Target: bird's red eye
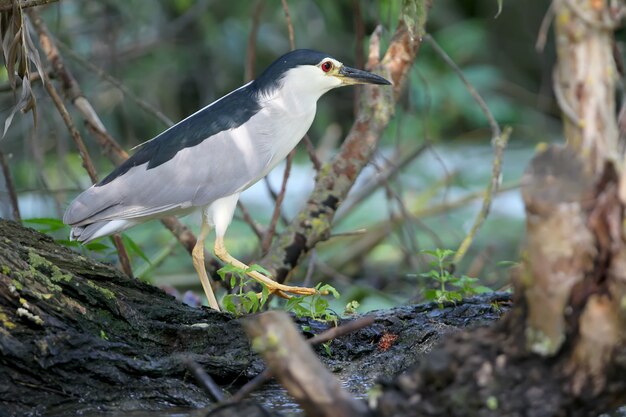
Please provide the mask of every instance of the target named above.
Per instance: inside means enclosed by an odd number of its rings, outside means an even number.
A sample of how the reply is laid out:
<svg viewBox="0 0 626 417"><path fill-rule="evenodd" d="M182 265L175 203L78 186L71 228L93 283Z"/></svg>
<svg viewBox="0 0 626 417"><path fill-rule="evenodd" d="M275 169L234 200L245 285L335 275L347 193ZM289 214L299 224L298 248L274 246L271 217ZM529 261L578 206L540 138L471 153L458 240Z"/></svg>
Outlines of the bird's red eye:
<svg viewBox="0 0 626 417"><path fill-rule="evenodd" d="M332 62L328 61L325 62L321 64L321 69L325 72L329 72L333 67L333 66Z"/></svg>

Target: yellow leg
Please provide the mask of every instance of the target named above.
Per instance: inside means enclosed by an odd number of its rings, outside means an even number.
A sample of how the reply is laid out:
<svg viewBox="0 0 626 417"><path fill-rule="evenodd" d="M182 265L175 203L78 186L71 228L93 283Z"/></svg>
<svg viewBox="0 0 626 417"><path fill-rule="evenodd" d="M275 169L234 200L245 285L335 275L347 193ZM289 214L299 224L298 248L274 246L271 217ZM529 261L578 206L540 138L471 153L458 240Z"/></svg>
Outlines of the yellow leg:
<svg viewBox="0 0 626 417"><path fill-rule="evenodd" d="M290 297L285 293L289 293L303 295L311 295L319 293L319 291L313 288L300 287L281 284L256 271L248 271L247 275L261 283L266 285L270 293L275 293L280 296L287 298ZM249 268L248 266L230 255L226 249L224 244L223 237L218 235L216 238L214 250L216 256L224 262L245 270Z"/></svg>
<svg viewBox="0 0 626 417"><path fill-rule="evenodd" d="M210 307L218 311L220 311L219 305L215 296L206 271L204 255L204 242L207 236L210 231L210 227L206 220L206 216L203 211L202 218L202 224L200 234L197 239L197 242L192 251L192 257L194 266L199 277Z"/></svg>

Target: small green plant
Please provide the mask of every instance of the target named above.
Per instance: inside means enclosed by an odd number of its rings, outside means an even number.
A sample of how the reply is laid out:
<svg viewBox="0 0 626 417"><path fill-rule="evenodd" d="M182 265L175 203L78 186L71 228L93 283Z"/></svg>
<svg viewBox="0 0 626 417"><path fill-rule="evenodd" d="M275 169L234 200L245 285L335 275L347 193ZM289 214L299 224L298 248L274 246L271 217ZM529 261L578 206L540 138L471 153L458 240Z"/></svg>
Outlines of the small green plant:
<svg viewBox="0 0 626 417"><path fill-rule="evenodd" d="M460 301L465 297L488 292L492 292L491 288L478 284L478 278L472 278L464 275L460 277L454 276L450 271L449 267L451 258L455 252L448 249L436 249L432 251L424 251L422 252L436 258L430 262L431 270L419 275L437 283L436 288L428 288L423 291L424 297L429 301L434 301L438 303L441 309L444 302L455 302Z"/></svg>
<svg viewBox="0 0 626 417"><path fill-rule="evenodd" d="M218 270L218 274L222 280L226 281L228 275L230 275L230 284L231 288L238 288L238 292L224 296L222 303L224 309L229 312L237 316L256 313L265 305L269 296L269 292L266 286L262 284L262 291L260 295L253 291L245 291L245 287L252 282L256 282L247 275L248 272L255 271L266 275L270 275L269 271L256 264L249 266L246 270L230 264L228 264Z"/></svg>
<svg viewBox="0 0 626 417"><path fill-rule="evenodd" d="M329 321L337 323L338 317L336 313L329 309L329 302L319 294L309 296L294 296L288 300L284 310L291 311L298 317L308 317L320 321ZM326 291L331 294L336 298L339 298L340 294L335 288L327 284L320 284L315 287L318 291L322 292Z"/></svg>
<svg viewBox="0 0 626 417"><path fill-rule="evenodd" d="M348 302L345 307L344 310L344 315L352 315L356 314L359 307L360 307L360 303L355 300L351 300L353 301Z"/></svg>

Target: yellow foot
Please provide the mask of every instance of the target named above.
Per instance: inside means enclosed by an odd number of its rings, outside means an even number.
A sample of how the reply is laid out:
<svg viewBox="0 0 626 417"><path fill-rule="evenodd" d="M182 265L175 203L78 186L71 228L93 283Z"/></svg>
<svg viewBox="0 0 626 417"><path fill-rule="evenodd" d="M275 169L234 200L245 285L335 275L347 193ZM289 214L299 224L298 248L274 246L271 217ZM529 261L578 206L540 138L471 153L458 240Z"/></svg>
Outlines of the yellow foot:
<svg viewBox="0 0 626 417"><path fill-rule="evenodd" d="M255 270L251 270L249 266L231 256L226 250L221 239L217 239L215 246L215 255L221 260L238 268L245 270L247 275L266 286L270 294L276 293L280 297L287 298L291 297L287 294L306 295L313 295L318 294L327 295L329 291L323 291L321 292L314 288L301 287L284 285L277 282Z"/></svg>

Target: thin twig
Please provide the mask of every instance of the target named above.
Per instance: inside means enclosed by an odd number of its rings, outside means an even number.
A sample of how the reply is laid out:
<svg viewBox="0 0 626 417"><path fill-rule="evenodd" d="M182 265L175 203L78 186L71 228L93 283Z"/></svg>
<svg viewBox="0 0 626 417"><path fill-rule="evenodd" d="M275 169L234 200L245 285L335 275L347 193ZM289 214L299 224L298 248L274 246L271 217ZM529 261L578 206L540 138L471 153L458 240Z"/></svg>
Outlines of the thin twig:
<svg viewBox="0 0 626 417"><path fill-rule="evenodd" d="M250 214L247 208L238 200L237 205L242 215L244 221L249 225L251 229L260 241L263 241L264 232L254 220Z"/></svg>
<svg viewBox="0 0 626 417"><path fill-rule="evenodd" d="M287 0L281 0L282 5L287 23L289 38L290 49L293 50L295 49L295 39L294 30L291 19L288 5Z"/></svg>
<svg viewBox="0 0 626 417"><path fill-rule="evenodd" d="M282 215L282 203L285 197L287 184L290 174L295 153L295 149L293 149L287 157L280 192L276 195L274 208L269 227L268 227L261 244L262 253L264 254L268 251L275 233L277 224L279 217L284 219L286 221ZM287 0L281 0L288 28L290 48L291 50L295 50L295 44L294 31L288 7ZM270 189L269 182L265 181Z"/></svg>
<svg viewBox="0 0 626 417"><path fill-rule="evenodd" d="M318 157L314 146L308 134L305 134L303 141L310 159L316 172L320 171L322 165L321 162Z"/></svg>
<svg viewBox="0 0 626 417"><path fill-rule="evenodd" d="M9 82L5 82L7 83L0 84L0 93L5 92L14 92L15 88L15 86L21 86L22 84L22 79L18 77L17 77L15 81L16 81L16 85L14 86ZM28 73L28 78L31 84L31 86L36 82L40 81L41 79L39 72Z"/></svg>
<svg viewBox="0 0 626 417"><path fill-rule="evenodd" d="M430 144L426 143L415 148L407 153L402 153L398 160L394 160L389 163L386 170L380 173L370 181L368 181L366 186L356 191L350 199L345 202L340 213L336 217L335 224L337 224L343 219L357 206L385 183L392 179L396 174L420 156L425 150L429 148Z"/></svg>
<svg viewBox="0 0 626 417"><path fill-rule="evenodd" d="M216 402L220 402L224 401L225 397L223 392L219 386L215 382L204 370L199 364L190 358L187 358L183 361L186 367L194 376L201 386Z"/></svg>
<svg viewBox="0 0 626 417"><path fill-rule="evenodd" d="M307 269L302 285L305 287L311 286L311 281L315 270L315 266L317 257L317 251L314 247L310 252L309 259Z"/></svg>
<svg viewBox="0 0 626 417"><path fill-rule="evenodd" d="M355 38L355 64L356 68L363 68L364 64L363 40L365 36L365 28L362 13L361 4L361 0L352 0L353 17ZM353 103L354 109L354 115L357 116L361 89L357 87L354 91L354 99Z"/></svg>
<svg viewBox="0 0 626 417"><path fill-rule="evenodd" d="M256 42L260 21L260 16L262 12L265 1L263 0L257 0L255 4L254 11L252 17L252 26L249 33L246 54L245 81L247 82L253 79L255 74L256 48Z"/></svg>
<svg viewBox="0 0 626 417"><path fill-rule="evenodd" d="M293 158L295 154L295 149L288 154L286 161L281 188L276 198L273 212L270 223L267 230L264 235L261 246L262 252L264 254L268 251L275 233L278 220L281 214L282 205L286 192L286 188L292 166Z"/></svg>
<svg viewBox="0 0 626 417"><path fill-rule="evenodd" d="M554 18L554 4L555 3L551 2L542 20L538 34L535 46L536 51L541 53L544 50L548 35L549 28Z"/></svg>
<svg viewBox="0 0 626 417"><path fill-rule="evenodd" d="M66 68L57 48L44 22L36 11L32 9L27 12L39 36L40 44L45 53L48 60L52 65L57 76L61 79L64 91L72 98L72 102L83 115L86 121L94 128L104 131L104 126L91 105L84 97L76 81ZM45 87L62 117L72 137L78 148L84 166L93 184L98 183L97 174L80 134L77 129L62 100L51 81L48 73L43 73ZM113 236L113 242L117 250L122 271L129 277L133 276L132 269L128 255L119 236Z"/></svg>
<svg viewBox="0 0 626 417"><path fill-rule="evenodd" d="M13 181L4 153L0 150L0 164L4 178L5 183L8 193L12 208L12 212L13 220L18 222L22 220L21 219L17 197L15 190Z"/></svg>
<svg viewBox="0 0 626 417"><path fill-rule="evenodd" d="M16 0L0 0L0 12L6 11L13 10L15 3L17 3L17 7L21 9L32 7L41 6L57 2L59 0L21 0L16 2Z"/></svg>
<svg viewBox="0 0 626 417"><path fill-rule="evenodd" d="M457 250L453 259L453 265L458 265L465 255L475 236L487 217L489 213L493 196L498 190L501 181L502 163L504 154L504 150L506 146L512 130L510 127L505 127L504 131L496 139L494 143L494 158L492 164L492 173L491 180L485 192L482 207L475 220L470 231L464 239Z"/></svg>
<svg viewBox="0 0 626 417"><path fill-rule="evenodd" d="M86 59L77 53L64 43L56 39L56 44L72 59L81 65L94 73L100 78L112 84L126 96L136 103L142 110L152 115L168 127L172 126L175 123L155 107L135 94L119 80L112 76L96 65Z"/></svg>
<svg viewBox="0 0 626 417"><path fill-rule="evenodd" d="M371 316L367 316L346 323L340 326L329 329L307 340L308 343L312 345L317 345L353 332L374 324L375 318ZM273 373L267 368L239 389L228 401L230 403L236 403L241 401L273 377Z"/></svg>
<svg viewBox="0 0 626 417"><path fill-rule="evenodd" d="M495 118L484 100L473 86L467 79L460 68L432 37L430 34L426 34L423 39L428 42L439 56L449 65L463 83L468 91L475 100L485 115L490 125L492 132L492 140L494 141L501 136L501 130Z"/></svg>
<svg viewBox="0 0 626 417"><path fill-rule="evenodd" d="M491 179L484 196L482 207L476 218L470 231L461 243L455 254L453 261L453 265L458 265L465 255L475 236L487 217L491 207L491 203L494 193L497 193L501 181L502 161L505 148L511 133L511 128L507 127L503 133L496 120L484 100L473 86L466 78L461 70L456 64L431 36L427 34L424 38L442 58L453 70L465 85L467 90L473 97L485 115L490 125L492 133L492 137L491 141L494 148L494 157L492 165L492 174Z"/></svg>
<svg viewBox="0 0 626 417"><path fill-rule="evenodd" d="M130 278L134 278L132 267L128 253L125 248L121 235L116 233L110 236L118 254L118 258L123 272Z"/></svg>
<svg viewBox="0 0 626 417"><path fill-rule="evenodd" d="M49 95L62 118L74 142L77 147L82 161L82 165L88 174L92 183L94 184L98 182L97 173L89 155L83 140L63 102L52 82L47 74L44 74L44 86Z"/></svg>

